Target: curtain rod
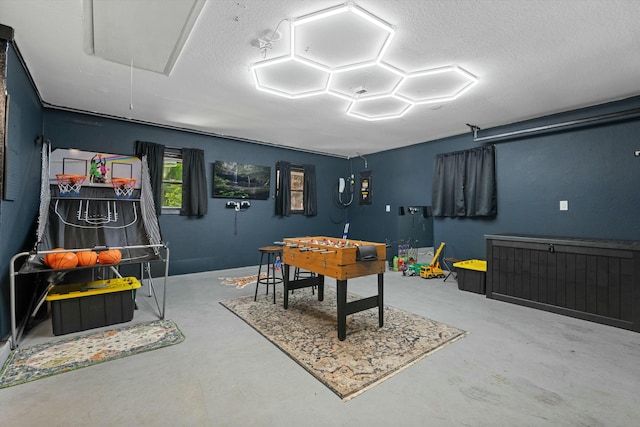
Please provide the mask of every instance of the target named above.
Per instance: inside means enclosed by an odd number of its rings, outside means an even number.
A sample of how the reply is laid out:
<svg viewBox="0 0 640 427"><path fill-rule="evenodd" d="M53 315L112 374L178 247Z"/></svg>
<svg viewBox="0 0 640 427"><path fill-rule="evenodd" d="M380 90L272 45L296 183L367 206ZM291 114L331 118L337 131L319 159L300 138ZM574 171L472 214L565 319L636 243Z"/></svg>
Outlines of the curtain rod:
<svg viewBox="0 0 640 427"><path fill-rule="evenodd" d="M476 125L467 124L470 128L473 135L473 142L482 142L511 137L515 137L525 135L531 133L552 130L570 126L582 125L602 120L618 118L636 114L640 114L640 108L633 109L586 118L578 119L565 122L514 131L482 137L478 137L478 131L482 129Z"/></svg>

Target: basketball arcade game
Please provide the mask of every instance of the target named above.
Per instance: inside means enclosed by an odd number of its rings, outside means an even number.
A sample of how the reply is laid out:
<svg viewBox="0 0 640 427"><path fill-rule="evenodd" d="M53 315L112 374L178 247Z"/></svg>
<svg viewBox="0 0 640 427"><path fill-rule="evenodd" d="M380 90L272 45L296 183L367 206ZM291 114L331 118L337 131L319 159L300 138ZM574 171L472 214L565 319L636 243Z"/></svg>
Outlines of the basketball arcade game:
<svg viewBox="0 0 640 427"><path fill-rule="evenodd" d="M378 307L379 320L379 327L383 327L383 298L386 249L385 244L345 239L322 237L287 238L283 239L284 286L284 308L288 309L288 301L289 291L312 286L318 286L318 300L322 301L324 297L324 276L337 279L337 321L338 337L341 342L346 339L346 316L372 308ZM377 274L378 294L358 300L347 302L347 279ZM315 276L293 280L289 279L290 265L316 273Z"/></svg>
<svg viewBox="0 0 640 427"><path fill-rule="evenodd" d="M41 196L36 241L32 251L15 254L10 261L11 342L12 350L17 347L29 316L25 316L19 326L16 317L16 276L40 273L45 275L48 286L45 292L29 310L31 318L35 315L47 296L49 290L61 283L65 276L83 269L89 269L90 274L122 278L119 266L139 265L141 281L147 280L149 287L149 297L154 297L160 320L164 318L169 260L169 249L162 241L152 195L146 158L141 160L136 157L84 152L77 150L57 149L50 153L48 143L43 143L42 154ZM51 268L43 259L49 254L64 252L80 253L87 251L104 252L117 249L121 254L121 260L112 264L99 264L83 266L61 265L68 268ZM164 283L160 302L154 286L150 266L152 262L164 262Z"/></svg>

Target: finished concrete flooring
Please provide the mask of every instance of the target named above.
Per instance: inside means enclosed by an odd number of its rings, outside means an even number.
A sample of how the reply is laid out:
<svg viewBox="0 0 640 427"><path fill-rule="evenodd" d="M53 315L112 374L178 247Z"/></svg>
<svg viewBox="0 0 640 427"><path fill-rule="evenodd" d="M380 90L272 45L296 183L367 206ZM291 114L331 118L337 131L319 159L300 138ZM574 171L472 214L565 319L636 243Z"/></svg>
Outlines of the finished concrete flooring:
<svg viewBox="0 0 640 427"><path fill-rule="evenodd" d="M421 426L637 426L640 422L640 334L489 299L479 294L459 291L455 280L427 280L389 271L385 275L385 303L468 331L470 335L440 350L346 403L218 302L254 293L254 284L241 289L220 284L219 277L255 275L257 266L169 277L166 318L174 320L187 338L180 344L0 390L0 426ZM49 320L29 331L20 345L25 346L54 339ZM146 288L140 292L133 322L156 319ZM349 291L364 296L375 294L375 277L350 280ZM327 278L327 287L335 286L335 281ZM264 287L258 297L265 298Z"/></svg>

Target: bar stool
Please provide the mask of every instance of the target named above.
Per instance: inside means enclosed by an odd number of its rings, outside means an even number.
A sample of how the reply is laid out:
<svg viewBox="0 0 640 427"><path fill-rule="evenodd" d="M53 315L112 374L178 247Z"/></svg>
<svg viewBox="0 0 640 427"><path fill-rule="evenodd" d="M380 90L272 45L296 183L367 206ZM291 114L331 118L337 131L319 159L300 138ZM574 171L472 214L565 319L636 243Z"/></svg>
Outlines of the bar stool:
<svg viewBox="0 0 640 427"><path fill-rule="evenodd" d="M283 282L283 275L281 262L279 267L281 276L277 278L275 272L278 267L276 266L278 259L282 260L282 248L279 246L267 246L259 248L260 256L260 262L254 298L256 302L259 285L264 283L266 286L266 294L268 295L269 284L273 286L273 293L274 305L276 302L276 285ZM266 264L267 274L265 278L261 277L262 268L265 255L266 255Z"/></svg>
<svg viewBox="0 0 640 427"><path fill-rule="evenodd" d="M315 277L317 273L309 271L305 271L305 270L301 271L299 267L295 267L294 272L294 280L297 280L302 278L306 278ZM312 294L315 295L315 290L316 286L312 286ZM293 289L291 292L293 293Z"/></svg>

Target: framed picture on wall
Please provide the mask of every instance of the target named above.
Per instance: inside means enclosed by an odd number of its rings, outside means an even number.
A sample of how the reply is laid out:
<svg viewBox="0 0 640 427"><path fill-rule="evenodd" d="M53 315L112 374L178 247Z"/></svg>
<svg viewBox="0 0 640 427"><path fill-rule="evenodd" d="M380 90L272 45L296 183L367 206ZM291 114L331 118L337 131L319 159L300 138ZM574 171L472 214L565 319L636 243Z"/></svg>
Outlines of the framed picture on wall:
<svg viewBox="0 0 640 427"><path fill-rule="evenodd" d="M271 166L265 166L246 164L235 162L217 161L214 164L213 177L213 197L220 198L253 199L257 199L268 200L270 192Z"/></svg>

